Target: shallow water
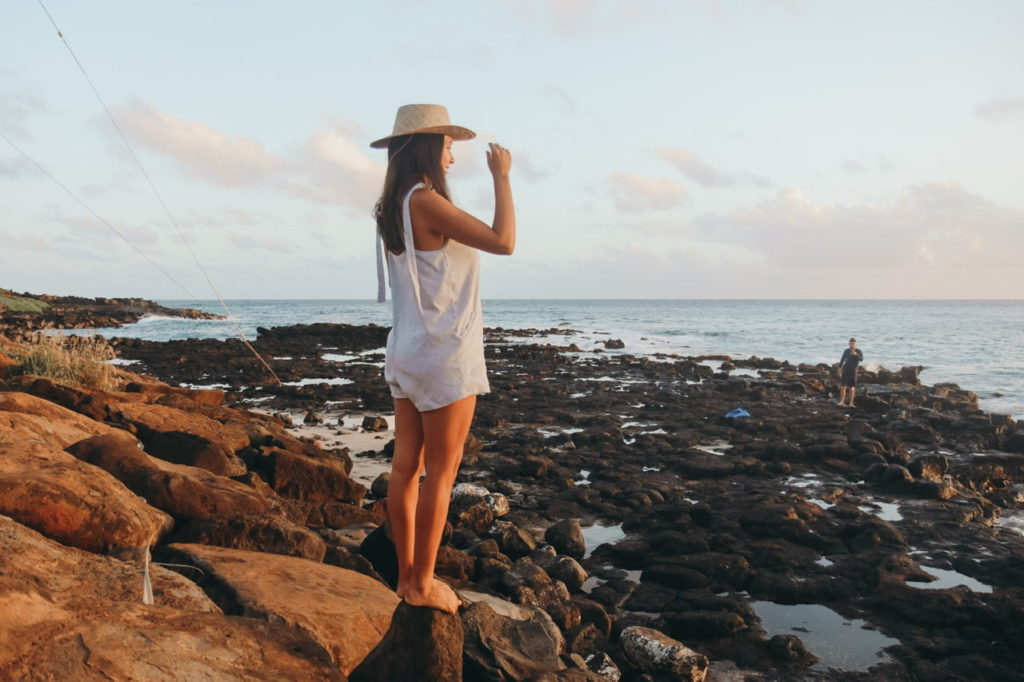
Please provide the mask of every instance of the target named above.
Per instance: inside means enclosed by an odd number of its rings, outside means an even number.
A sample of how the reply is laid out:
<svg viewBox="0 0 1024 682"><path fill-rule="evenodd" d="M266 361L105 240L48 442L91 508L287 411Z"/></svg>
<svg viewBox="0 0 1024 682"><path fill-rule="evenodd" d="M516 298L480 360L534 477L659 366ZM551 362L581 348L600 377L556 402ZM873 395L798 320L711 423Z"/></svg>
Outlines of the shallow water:
<svg viewBox="0 0 1024 682"><path fill-rule="evenodd" d="M812 604L785 605L764 601L753 601L752 605L769 637L780 634L795 635L802 640L806 648L821 659L815 668L821 670L830 668L852 671L865 671L872 666L891 659L880 650L886 647L897 644L899 640L888 637L875 630L865 629L866 622L859 619L847 620L836 612L822 605Z"/></svg>
<svg viewBox="0 0 1024 682"><path fill-rule="evenodd" d="M626 536L621 524L608 526L596 524L581 529L583 534L586 547L586 557L590 556L594 549L601 545L606 543L613 544Z"/></svg>
<svg viewBox="0 0 1024 682"><path fill-rule="evenodd" d="M918 589L946 589L958 586L965 586L972 591L982 593L993 593L993 587L978 580L954 570L936 568L928 566L920 567L927 573L938 579L932 582L917 582L907 581L907 586Z"/></svg>

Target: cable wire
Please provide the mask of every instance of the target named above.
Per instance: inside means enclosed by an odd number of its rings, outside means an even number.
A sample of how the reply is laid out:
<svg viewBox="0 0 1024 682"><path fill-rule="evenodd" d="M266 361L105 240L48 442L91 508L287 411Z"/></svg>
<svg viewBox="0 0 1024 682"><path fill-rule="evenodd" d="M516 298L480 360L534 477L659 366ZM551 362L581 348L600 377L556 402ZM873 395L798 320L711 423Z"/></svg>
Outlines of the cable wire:
<svg viewBox="0 0 1024 682"><path fill-rule="evenodd" d="M108 221L94 210L82 199L63 183L49 172L40 164L0 131L0 136L18 153L37 168L43 174L56 184L105 226L124 241L148 262L157 269L189 296L190 300L197 298L182 284L162 267L141 250Z"/></svg>
<svg viewBox="0 0 1024 682"><path fill-rule="evenodd" d="M118 133L128 151L177 233L223 309L236 334L243 343L264 366L278 384L282 383L271 367L249 342L206 270L198 258L167 205L108 106L48 10L42 0L37 0L60 39L65 46L102 107L111 123Z"/></svg>

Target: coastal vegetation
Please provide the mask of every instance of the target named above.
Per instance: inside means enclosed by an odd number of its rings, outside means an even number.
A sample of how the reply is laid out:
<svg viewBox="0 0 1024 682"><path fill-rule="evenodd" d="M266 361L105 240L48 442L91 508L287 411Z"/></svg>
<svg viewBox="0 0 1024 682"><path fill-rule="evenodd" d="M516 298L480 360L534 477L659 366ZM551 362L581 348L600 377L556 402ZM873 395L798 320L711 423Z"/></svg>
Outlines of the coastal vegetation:
<svg viewBox="0 0 1024 682"><path fill-rule="evenodd" d="M15 363L9 370L10 376L31 375L48 378L57 382L74 386L110 390L113 383L113 368L108 362L116 358L116 353L107 341L101 337L68 337L37 333L20 342L8 342L6 352Z"/></svg>
<svg viewBox="0 0 1024 682"><path fill-rule="evenodd" d="M44 301L34 298L17 295L6 289L0 289L0 310L8 310L14 312L23 312L36 313L41 312L48 308L49 304Z"/></svg>

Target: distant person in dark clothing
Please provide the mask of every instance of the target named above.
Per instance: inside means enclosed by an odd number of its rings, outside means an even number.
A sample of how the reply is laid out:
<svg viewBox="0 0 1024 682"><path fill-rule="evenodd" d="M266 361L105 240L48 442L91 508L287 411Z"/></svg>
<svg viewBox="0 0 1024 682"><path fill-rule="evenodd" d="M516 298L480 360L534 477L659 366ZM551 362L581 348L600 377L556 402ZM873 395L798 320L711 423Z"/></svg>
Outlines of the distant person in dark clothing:
<svg viewBox="0 0 1024 682"><path fill-rule="evenodd" d="M856 347L856 338L850 338L848 348L844 350L837 371L840 381L840 394L838 404L842 405L846 404L850 407L854 407L854 402L856 391L857 372L859 365L863 360L863 352Z"/></svg>

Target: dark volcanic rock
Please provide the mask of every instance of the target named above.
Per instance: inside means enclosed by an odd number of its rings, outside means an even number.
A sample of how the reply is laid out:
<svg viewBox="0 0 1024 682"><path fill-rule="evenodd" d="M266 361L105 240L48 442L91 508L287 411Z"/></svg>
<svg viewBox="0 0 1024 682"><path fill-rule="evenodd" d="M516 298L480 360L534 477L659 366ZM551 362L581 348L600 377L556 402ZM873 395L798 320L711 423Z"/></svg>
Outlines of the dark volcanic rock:
<svg viewBox="0 0 1024 682"><path fill-rule="evenodd" d="M462 682L464 632L459 616L446 613L431 608L411 606L402 601L395 611L390 628L380 643L349 675L350 682L379 682L383 680L426 680L441 682Z"/></svg>
<svg viewBox="0 0 1024 682"><path fill-rule="evenodd" d="M578 519L565 519L549 527L545 532L545 541L552 545L559 554L563 554L578 559L582 559L586 551L586 546L580 524Z"/></svg>
<svg viewBox="0 0 1024 682"><path fill-rule="evenodd" d="M468 588L500 592L569 634L570 646L548 657L549 665L498 672L505 650L525 667L536 663L528 643L507 641L486 653L467 631L465 679L560 679L587 674L582 654L597 648L623 666L623 679L650 680L673 673L640 672L624 655L616 635L632 625L648 626L767 679L800 680L811 659L790 634L767 642L757 629L751 600L823 604L901 641L887 651L892 661L870 672L834 671L834 679L1013 679L1022 666L1021 651L1001 644L1022 638L1024 540L999 516L1016 514L1024 500L1023 430L1011 419L981 412L975 395L951 385L922 386L918 369L863 371L856 410L837 407L831 367L757 358L717 357L721 370L698 363L713 358L647 357L581 351L566 344L523 342L533 331L488 330L486 350L493 392L481 398L458 481L469 486L453 497L449 518L456 531L441 552L439 571ZM346 416L358 411L386 414L393 404L377 364L386 329L324 325L263 330L256 347L267 356L292 356L279 367L284 380L341 375L354 384L254 388L262 372L237 343L204 341L158 344L120 340L118 350L177 382L230 384L229 400L264 399L260 409L287 410L293 415L335 404ZM251 442L237 455L254 471L272 481L259 456L276 448L319 462L340 460L273 430L215 410L220 405L188 406L181 395L167 395L166 406L192 410L243 431ZM290 492L309 526L381 520L379 516L310 483L305 492ZM361 557L393 581L394 553L383 528L364 537L358 557L339 531L319 530L331 546L327 558L353 568ZM920 589L928 565L955 570L993 586L995 593L974 593L966 588ZM626 538L595 548L589 557L577 526L621 524ZM112 401L80 394L66 401L104 415ZM326 350L368 354L350 362L324 362ZM588 594L573 593L587 573L598 583ZM727 420L723 415L741 405L753 416ZM733 369L757 369L757 376L729 376ZM916 557L927 566L903 565L900 557Z"/></svg>

